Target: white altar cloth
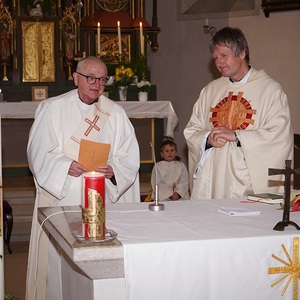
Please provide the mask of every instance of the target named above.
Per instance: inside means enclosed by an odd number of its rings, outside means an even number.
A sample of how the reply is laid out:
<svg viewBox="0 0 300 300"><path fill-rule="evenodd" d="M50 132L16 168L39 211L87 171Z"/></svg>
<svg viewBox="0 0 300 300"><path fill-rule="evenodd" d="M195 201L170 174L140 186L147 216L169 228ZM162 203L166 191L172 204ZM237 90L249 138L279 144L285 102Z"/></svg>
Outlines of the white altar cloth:
<svg viewBox="0 0 300 300"><path fill-rule="evenodd" d="M119 105L123 107L127 114L129 118L162 118L166 120L164 136L174 137L174 131L178 123L178 118L170 101L149 101L145 102L133 101L116 101ZM33 119L39 102L24 101L22 102L0 102L0 112L1 118L6 119Z"/></svg>
<svg viewBox="0 0 300 300"><path fill-rule="evenodd" d="M106 228L116 231L123 246L115 241L112 245L90 244L79 245L71 233L73 225L81 220L81 213L63 214L55 215L44 225L72 262L85 272L93 282L89 299L100 300L105 299L116 300L254 300L293 299L293 280L282 298L281 293L290 277L286 278L273 287L270 286L286 274L268 274L269 268L287 266L272 257L272 253L288 264L294 265L287 274L292 276L292 271L298 284L299 262L299 248L295 247L295 239L300 237L299 231L292 227L286 227L284 231L274 231L273 227L282 219L282 210L278 210L279 206L257 203L240 204L240 200L183 200L165 202L165 211L153 212L148 209L149 203L115 204L108 204L106 208ZM261 211L260 215L254 216L232 217L217 211L222 207L247 207ZM40 221L52 214L69 208L59 207L39 208L39 217ZM300 224L300 212L295 212L290 215L292 221ZM66 292L70 292L72 288L67 279L63 286ZM68 298L73 300L82 299L78 290L78 297ZM71 209L78 211L78 206ZM87 294L82 287L81 292Z"/></svg>
<svg viewBox="0 0 300 300"><path fill-rule="evenodd" d="M296 259L293 255L293 237L299 237L299 232L293 227L286 227L285 231L281 232L272 230L278 221L282 221L282 210L277 210L278 206L263 204L240 204L238 200L223 200L165 202L165 211L153 212L148 210L148 204L137 204L109 206L107 210L107 227L116 231L124 249L125 276L127 299L132 300L167 300L238 300L242 299L255 300L280 299L280 294L288 279L273 287L270 285L286 274L268 274L268 268L278 266L285 267L271 256L273 254L288 262L281 246L283 243L292 259ZM248 207L262 212L259 216L252 216L234 217L223 214L217 210L222 206L233 207ZM293 284L291 283L283 299L293 299ZM291 213L291 219L300 222L300 213ZM298 273L300 268L298 263Z"/></svg>

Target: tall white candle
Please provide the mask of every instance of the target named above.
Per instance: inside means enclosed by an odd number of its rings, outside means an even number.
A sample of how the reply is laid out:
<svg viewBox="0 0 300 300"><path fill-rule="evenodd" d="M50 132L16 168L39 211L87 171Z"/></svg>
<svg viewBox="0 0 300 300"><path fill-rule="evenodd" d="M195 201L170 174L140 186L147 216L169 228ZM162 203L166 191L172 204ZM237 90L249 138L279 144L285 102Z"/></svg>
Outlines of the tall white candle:
<svg viewBox="0 0 300 300"><path fill-rule="evenodd" d="M205 21L205 26L208 26L208 18L206 18Z"/></svg>
<svg viewBox="0 0 300 300"><path fill-rule="evenodd" d="M121 40L121 32L120 21L117 22L118 37L119 52L120 55L122 55L122 51Z"/></svg>
<svg viewBox="0 0 300 300"><path fill-rule="evenodd" d="M100 22L98 22L97 33L97 46L98 44L97 48L98 46L97 51L97 53L100 57L101 52L101 48L100 39L101 41L100 32Z"/></svg>
<svg viewBox="0 0 300 300"><path fill-rule="evenodd" d="M143 33L143 29L142 22L140 22L140 43L141 55L144 55L144 44Z"/></svg>

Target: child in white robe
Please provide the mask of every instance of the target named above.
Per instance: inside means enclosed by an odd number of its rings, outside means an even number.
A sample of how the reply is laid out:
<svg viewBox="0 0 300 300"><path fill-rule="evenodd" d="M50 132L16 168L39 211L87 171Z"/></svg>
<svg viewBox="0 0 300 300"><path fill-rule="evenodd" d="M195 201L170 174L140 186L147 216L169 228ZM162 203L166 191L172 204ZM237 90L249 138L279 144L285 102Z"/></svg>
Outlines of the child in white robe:
<svg viewBox="0 0 300 300"><path fill-rule="evenodd" d="M152 194L152 199L156 198L154 194L155 189L155 185L158 184L158 200L170 200L189 199L189 180L187 168L177 155L177 144L170 140L167 140L162 143L160 155L161 155L161 160L153 167L151 176Z"/></svg>

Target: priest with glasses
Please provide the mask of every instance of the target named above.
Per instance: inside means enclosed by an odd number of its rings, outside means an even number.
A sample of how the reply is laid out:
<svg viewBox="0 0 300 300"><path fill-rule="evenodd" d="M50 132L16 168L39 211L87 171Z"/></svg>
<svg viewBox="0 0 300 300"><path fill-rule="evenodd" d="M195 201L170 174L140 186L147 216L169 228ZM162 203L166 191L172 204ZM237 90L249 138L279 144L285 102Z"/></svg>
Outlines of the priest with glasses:
<svg viewBox="0 0 300 300"><path fill-rule="evenodd" d="M81 204L82 186L82 174L89 170L84 165L78 162L78 157L81 140L87 140L110 145L107 164L99 166L96 170L105 174L106 202L140 202L139 179L138 171L140 165L139 148L134 129L123 108L113 101L102 95L107 81L107 67L101 60L95 57L87 57L79 61L76 71L73 74L74 82L77 88L59 96L50 98L41 102L37 109L34 122L30 132L27 151L29 165L33 175L37 191L32 225L27 276L27 284L26 299L62 299L61 257L60 250L55 248L43 230L40 239L37 212L38 207L61 206L72 206Z"/></svg>

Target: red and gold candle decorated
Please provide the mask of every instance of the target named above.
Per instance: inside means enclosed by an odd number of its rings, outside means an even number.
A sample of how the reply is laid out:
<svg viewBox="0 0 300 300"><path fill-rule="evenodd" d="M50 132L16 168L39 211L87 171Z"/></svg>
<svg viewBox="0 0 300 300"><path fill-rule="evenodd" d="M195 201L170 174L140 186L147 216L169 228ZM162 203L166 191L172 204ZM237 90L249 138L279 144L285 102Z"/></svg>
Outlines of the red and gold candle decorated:
<svg viewBox="0 0 300 300"><path fill-rule="evenodd" d="M103 173L95 172L89 172L83 174L83 190L82 209L83 231L83 236L85 239L89 239L93 238L98 239L103 239L105 236L105 177Z"/></svg>

